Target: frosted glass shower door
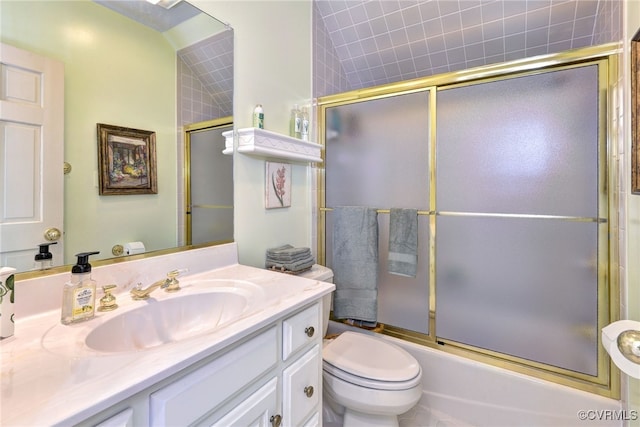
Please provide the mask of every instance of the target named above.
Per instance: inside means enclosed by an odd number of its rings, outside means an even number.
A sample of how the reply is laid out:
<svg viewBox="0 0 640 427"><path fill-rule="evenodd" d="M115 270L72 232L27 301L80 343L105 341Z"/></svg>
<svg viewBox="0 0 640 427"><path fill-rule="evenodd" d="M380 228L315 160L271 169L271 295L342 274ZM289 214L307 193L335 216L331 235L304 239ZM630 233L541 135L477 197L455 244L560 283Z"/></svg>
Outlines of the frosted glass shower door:
<svg viewBox="0 0 640 427"><path fill-rule="evenodd" d="M442 90L437 93L436 197L436 335L441 338L590 375L597 375L599 227L605 227L600 206L599 176L602 147L599 137L599 73L597 64Z"/></svg>
<svg viewBox="0 0 640 427"><path fill-rule="evenodd" d="M345 206L367 206L385 211L391 208L412 208L429 211L429 91L370 100L326 109L326 186L326 207ZM429 327L429 216L418 215L418 273L414 279L387 273L389 230L389 212L380 212L378 216L379 237L378 292L378 322L428 334ZM332 215L329 210L326 214L326 264L331 268L332 250Z"/></svg>
<svg viewBox="0 0 640 427"><path fill-rule="evenodd" d="M190 188L191 204L190 208L191 216L191 244L233 240L233 156L221 154L225 144L225 139L221 133L232 129L232 126L225 126L190 132Z"/></svg>

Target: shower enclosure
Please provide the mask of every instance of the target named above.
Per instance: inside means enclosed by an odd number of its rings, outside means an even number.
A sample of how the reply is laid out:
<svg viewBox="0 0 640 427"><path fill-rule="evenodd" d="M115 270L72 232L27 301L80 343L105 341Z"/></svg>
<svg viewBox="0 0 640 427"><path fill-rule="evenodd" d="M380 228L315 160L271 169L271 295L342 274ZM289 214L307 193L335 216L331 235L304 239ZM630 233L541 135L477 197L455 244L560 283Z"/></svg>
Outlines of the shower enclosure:
<svg viewBox="0 0 640 427"><path fill-rule="evenodd" d="M320 99L321 139L325 146L325 162L320 181L320 257L330 268L332 259L332 207L351 204L378 208L379 243L378 319L388 334L607 396L616 396L619 378L610 371L610 363L600 343L600 329L618 315L611 301L618 287L615 255L609 239L617 233L612 190L615 174L607 141L609 76L616 63L610 47L602 46L533 60L438 76ZM418 273L415 279L392 275L387 272L389 208L417 208L419 235Z"/></svg>

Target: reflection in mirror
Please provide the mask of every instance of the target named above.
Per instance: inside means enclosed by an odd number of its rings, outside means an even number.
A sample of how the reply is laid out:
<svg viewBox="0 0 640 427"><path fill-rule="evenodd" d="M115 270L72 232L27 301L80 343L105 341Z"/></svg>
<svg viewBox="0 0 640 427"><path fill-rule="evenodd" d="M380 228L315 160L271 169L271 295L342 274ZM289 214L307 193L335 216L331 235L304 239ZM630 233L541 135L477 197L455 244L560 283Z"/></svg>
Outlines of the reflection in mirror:
<svg viewBox="0 0 640 427"><path fill-rule="evenodd" d="M186 204L185 208L186 220L186 241L187 245L211 242L233 241L233 180L233 157L222 152L219 147L225 144L225 137L221 134L232 129L232 117L192 124L185 127L185 168L190 171L185 181Z"/></svg>
<svg viewBox="0 0 640 427"><path fill-rule="evenodd" d="M1 43L63 63L64 67L64 92L63 139L64 161L71 170L64 175L64 193L53 196L64 209L64 221L59 227L63 236L50 249L54 265L69 264L78 252L99 250L96 260L113 257L112 248L131 242L142 242L147 252L180 246L187 243L184 202L185 175L183 154L184 136L182 129L187 125L232 115L233 81L233 32L229 26L203 13L183 0L169 10L142 0L126 1L92 1L88 0L53 1L0 1ZM158 194L98 196L97 123L151 131L156 133ZM20 272L32 269L39 244L46 242L44 233L51 225L33 220L39 230L37 236L14 243L0 237L0 264L18 267ZM1 192L13 190L2 183ZM34 182L43 181L35 171ZM6 119L0 116L0 125L7 125Z"/></svg>

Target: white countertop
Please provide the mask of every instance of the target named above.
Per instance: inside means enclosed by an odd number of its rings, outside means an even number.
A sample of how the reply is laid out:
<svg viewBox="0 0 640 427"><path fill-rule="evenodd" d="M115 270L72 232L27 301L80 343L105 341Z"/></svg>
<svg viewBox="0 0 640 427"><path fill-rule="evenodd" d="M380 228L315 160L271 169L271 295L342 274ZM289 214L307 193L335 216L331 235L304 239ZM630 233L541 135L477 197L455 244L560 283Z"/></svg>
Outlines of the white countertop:
<svg viewBox="0 0 640 427"><path fill-rule="evenodd" d="M264 301L258 311L207 334L141 351L118 353L100 353L85 346L84 341L87 331L132 305L145 305L146 301L132 301L126 291L117 295L120 308L107 313L96 312L96 318L76 325L61 326L59 308L16 319L16 336L2 341L0 351L2 375L0 403L0 424L4 426L68 425L77 423L140 391L243 338L285 315L331 292L335 288L332 284L235 264L179 278L181 285L200 278L250 281L264 289ZM158 300L178 295L157 290L151 295Z"/></svg>

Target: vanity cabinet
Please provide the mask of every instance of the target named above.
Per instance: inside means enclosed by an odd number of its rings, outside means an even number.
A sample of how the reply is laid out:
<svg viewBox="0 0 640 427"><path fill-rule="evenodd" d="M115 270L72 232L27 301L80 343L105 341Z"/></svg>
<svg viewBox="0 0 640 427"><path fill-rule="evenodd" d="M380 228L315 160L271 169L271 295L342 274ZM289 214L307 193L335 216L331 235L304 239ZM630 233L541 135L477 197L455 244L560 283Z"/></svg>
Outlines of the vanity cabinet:
<svg viewBox="0 0 640 427"><path fill-rule="evenodd" d="M81 424L88 426L114 427L131 425L166 426L190 425L227 427L232 426L300 426L309 427L321 425L322 362L321 311L320 302L315 302L277 320L248 337L123 401L98 415L92 417Z"/></svg>

